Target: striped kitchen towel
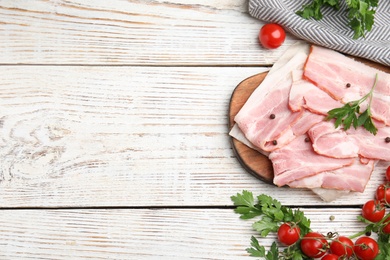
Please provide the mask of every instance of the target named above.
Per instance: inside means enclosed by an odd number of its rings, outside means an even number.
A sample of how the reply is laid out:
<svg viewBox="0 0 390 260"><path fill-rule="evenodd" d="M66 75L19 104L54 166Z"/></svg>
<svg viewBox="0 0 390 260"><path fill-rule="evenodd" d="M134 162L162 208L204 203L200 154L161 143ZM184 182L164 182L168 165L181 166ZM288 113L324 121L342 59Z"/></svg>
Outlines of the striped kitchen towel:
<svg viewBox="0 0 390 260"><path fill-rule="evenodd" d="M303 4L309 3L309 0L249 0L249 11L250 15L266 22L273 22L281 25L292 34L299 38L315 44L339 51L343 53L371 60L385 65L390 66L390 0L379 0L378 6L376 10L374 25L371 31L366 34L365 38L353 39L353 31L348 25L345 1L340 1L340 10L336 11L330 7L321 9L324 17L319 21L312 19L306 20L296 14L296 11L301 10Z"/></svg>

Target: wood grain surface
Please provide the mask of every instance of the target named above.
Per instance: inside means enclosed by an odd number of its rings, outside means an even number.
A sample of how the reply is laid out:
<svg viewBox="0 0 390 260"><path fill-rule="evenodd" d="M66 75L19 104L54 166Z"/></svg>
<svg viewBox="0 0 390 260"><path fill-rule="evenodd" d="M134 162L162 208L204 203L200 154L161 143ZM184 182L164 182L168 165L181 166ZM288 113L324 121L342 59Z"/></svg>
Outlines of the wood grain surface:
<svg viewBox="0 0 390 260"><path fill-rule="evenodd" d="M199 1L171 0L167 1L153 0L109 0L86 0L56 1L37 0L21 1L5 0L0 2L0 64L36 64L141 65L155 66L168 65L196 65L211 66L220 65L225 66L244 65L248 66L271 65L295 40L292 36L288 37L283 47L265 54L259 47L257 35L262 23L247 14L247 0L203 0Z"/></svg>
<svg viewBox="0 0 390 260"><path fill-rule="evenodd" d="M121 259L127 260L152 259L167 259L242 260L251 259L245 249L250 246L250 237L257 234L251 228L252 221L242 220L230 209L81 209L66 210L24 210L4 211L0 212L1 230L0 259ZM360 209L344 209L341 215L338 210L329 209L325 212L317 209L305 209L308 217L317 221L312 224L313 229L320 232L337 231L346 235L352 235L356 229L363 229L362 225L354 221ZM260 240L264 246L269 247L276 236L270 235L269 238ZM335 220L330 220L331 215L335 216Z"/></svg>
<svg viewBox="0 0 390 260"><path fill-rule="evenodd" d="M246 78L266 71L296 39L288 34L285 44L276 50L265 50L258 45L257 36L262 22L248 15L248 0L1 0L0 5L0 157L0 260L67 259L250 259L245 250L254 234L250 222L240 220L234 212L230 196L245 189L257 194L265 193L279 199L283 204L301 207L310 215L315 230L324 226L350 234L362 228L355 220L359 206L372 195L381 177L376 175L363 194L352 194L327 204L307 190L279 189L258 180L243 169L233 151L228 133L228 113L230 97L236 86ZM261 241L268 247L274 239L270 237ZM329 214L337 216L334 222L329 221ZM380 164L377 171L384 170L387 165Z"/></svg>

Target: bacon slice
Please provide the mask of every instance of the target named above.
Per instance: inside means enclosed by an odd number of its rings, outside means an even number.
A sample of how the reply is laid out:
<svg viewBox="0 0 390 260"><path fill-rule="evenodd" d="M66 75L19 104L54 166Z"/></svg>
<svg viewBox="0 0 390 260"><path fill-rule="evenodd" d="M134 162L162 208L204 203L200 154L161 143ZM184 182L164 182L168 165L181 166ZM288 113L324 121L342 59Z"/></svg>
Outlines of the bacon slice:
<svg viewBox="0 0 390 260"><path fill-rule="evenodd" d="M353 127L345 131L340 128L335 129L333 121L321 122L313 126L308 132L308 134L313 143L313 149L319 154L330 157L337 158L351 158L360 156L369 159L390 161L390 143L386 142L386 138L390 136L390 127L386 126L378 127L378 131L375 136L362 127L355 129Z"/></svg>
<svg viewBox="0 0 390 260"><path fill-rule="evenodd" d="M328 171L324 172L295 181L288 183L288 186L294 188L306 188L313 189L320 188L338 190L348 191L363 192L370 178L374 168L375 160L370 160L363 165L358 157L357 157L352 165L337 169L332 171Z"/></svg>
<svg viewBox="0 0 390 260"><path fill-rule="evenodd" d="M358 157L359 147L354 141L354 139L350 138L344 130L340 128L336 129L334 125L334 121L324 121L313 126L308 132L308 134L312 142L312 146L315 152L322 155L335 158L351 158Z"/></svg>
<svg viewBox="0 0 390 260"><path fill-rule="evenodd" d="M292 83L291 70L296 69L302 69L308 55L302 51L295 54L292 59L283 66L279 68L277 72L269 74L260 85L252 94L236 116L235 121L245 136L253 145L266 152L272 151L281 147L290 142L296 137L291 127L303 116L303 111L299 112L292 112L288 107L288 95ZM275 119L270 119L271 114L275 115Z"/></svg>
<svg viewBox="0 0 390 260"><path fill-rule="evenodd" d="M293 111L297 112L303 110L301 109L306 109L314 113L323 115L327 115L328 111L336 107L339 107L343 105L342 103L334 99L325 92L316 86L312 83L302 78L303 74L303 70L297 70L292 72L293 82L289 95L289 108Z"/></svg>
<svg viewBox="0 0 390 260"><path fill-rule="evenodd" d="M345 103L359 99L368 93L371 89L374 83L376 74L378 74L378 81L374 91L373 99L371 107L372 117L383 122L387 125L390 125L390 74L381 71L368 66L345 56L335 51L322 47L312 45L309 56L304 68L304 78L312 82L335 99ZM363 112L367 104L364 103L360 106ZM345 86L349 83L350 87Z"/></svg>
<svg viewBox="0 0 390 260"><path fill-rule="evenodd" d="M285 146L270 153L269 158L272 161L274 173L274 184L278 186L283 186L291 182L310 176L318 174L322 172L335 170L352 164L355 159L353 158L349 158L343 159L333 158L321 155L315 152L312 147L311 142L306 142L307 135L301 135Z"/></svg>

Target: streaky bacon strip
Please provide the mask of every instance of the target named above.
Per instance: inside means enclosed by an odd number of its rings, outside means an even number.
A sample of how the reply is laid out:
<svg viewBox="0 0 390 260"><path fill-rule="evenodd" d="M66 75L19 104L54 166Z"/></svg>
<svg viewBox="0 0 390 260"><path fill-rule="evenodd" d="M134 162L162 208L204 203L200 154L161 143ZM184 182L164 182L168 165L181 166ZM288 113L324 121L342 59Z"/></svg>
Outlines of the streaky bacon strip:
<svg viewBox="0 0 390 260"><path fill-rule="evenodd" d="M290 142L296 137L291 127L303 116L303 111L295 113L288 108L288 95L292 82L291 69L302 69L307 58L307 54L303 52L299 52L275 73L269 74L260 85L252 94L236 116L235 121L245 136L253 145L266 152L272 151L281 147ZM275 115L274 119L269 118L272 114Z"/></svg>
<svg viewBox="0 0 390 260"><path fill-rule="evenodd" d="M307 135L301 135L285 146L270 153L269 158L272 161L274 173L274 184L278 186L283 186L293 181L299 180L306 177L315 175L322 172L334 170L353 164L355 158L340 159L324 156L314 152L311 143L307 141Z"/></svg>
<svg viewBox="0 0 390 260"><path fill-rule="evenodd" d="M355 129L352 127L346 131L340 128L335 129L333 121L324 122L324 121L313 126L308 132L308 134L313 143L313 148L316 152L325 156L336 158L340 158L363 157L369 159L390 161L390 143L386 142L386 138L390 136L390 127L386 126L381 127L379 123L378 131L375 136L362 127Z"/></svg>
<svg viewBox="0 0 390 260"><path fill-rule="evenodd" d="M373 99L371 109L372 117L383 122L387 125L390 125L390 74L381 71L366 65L335 51L322 47L311 45L310 53L304 68L303 78L312 82L335 99L346 103L359 99L368 93L371 89L374 83L376 74L378 74L378 81L374 91ZM363 112L367 103L360 105ZM348 82L351 87L346 87Z"/></svg>
<svg viewBox="0 0 390 260"><path fill-rule="evenodd" d="M313 113L324 115L327 115L328 111L336 107L344 105L340 101L335 100L325 92L316 86L312 83L302 78L303 74L303 70L297 70L292 72L293 78L293 83L290 90L289 97L289 107L293 112L300 111L305 108Z"/></svg>
<svg viewBox="0 0 390 260"><path fill-rule="evenodd" d="M312 146L315 152L322 155L335 158L351 158L358 157L359 147L352 138L350 138L344 130L340 128L335 129L334 122L333 120L331 121L324 121L315 125L308 131L308 135L312 142Z"/></svg>
<svg viewBox="0 0 390 260"><path fill-rule="evenodd" d="M295 136L300 136L306 134L309 129L314 125L324 120L325 116L319 114L313 113L307 110L302 110L303 114L301 118L292 126L292 130Z"/></svg>
<svg viewBox="0 0 390 260"><path fill-rule="evenodd" d="M292 188L305 188L314 189L319 188L348 191L363 192L370 178L374 168L375 160L370 160L365 163L367 164L362 164L360 159L356 158L353 164L345 167L330 171L322 172L321 173L288 183L287 185Z"/></svg>

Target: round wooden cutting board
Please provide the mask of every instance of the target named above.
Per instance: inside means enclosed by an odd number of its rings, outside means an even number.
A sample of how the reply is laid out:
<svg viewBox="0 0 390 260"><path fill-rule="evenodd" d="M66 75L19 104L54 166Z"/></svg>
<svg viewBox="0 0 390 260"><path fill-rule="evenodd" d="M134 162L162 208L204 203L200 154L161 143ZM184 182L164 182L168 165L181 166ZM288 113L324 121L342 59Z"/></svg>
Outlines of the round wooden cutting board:
<svg viewBox="0 0 390 260"><path fill-rule="evenodd" d="M234 138L231 138L232 148L237 158L246 171L263 181L267 183L273 184L273 179L274 175L271 161L264 155L240 142ZM267 72L263 73L257 74L246 79L239 83L233 92L231 97L229 109L229 130L234 126L234 118L253 92L260 84L266 76ZM354 58L357 60L377 69L381 70L387 73L390 73L390 68L373 62L358 58Z"/></svg>
<svg viewBox="0 0 390 260"><path fill-rule="evenodd" d="M273 183L273 170L271 161L267 157L255 150L250 148L244 144L234 138L231 138L232 146L234 152L237 158L241 164L245 169L247 171L263 181L269 183ZM263 73L257 74L242 81L235 89L232 94L230 102L229 111L229 130L233 127L234 123L234 118L239 111L253 92L259 85L263 81L267 74L267 72Z"/></svg>

